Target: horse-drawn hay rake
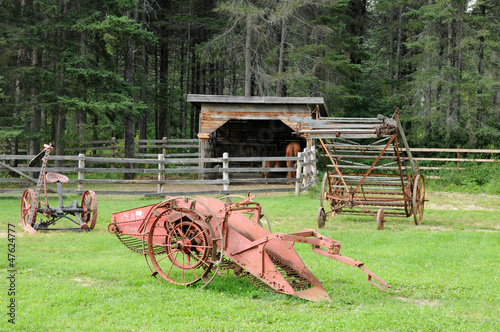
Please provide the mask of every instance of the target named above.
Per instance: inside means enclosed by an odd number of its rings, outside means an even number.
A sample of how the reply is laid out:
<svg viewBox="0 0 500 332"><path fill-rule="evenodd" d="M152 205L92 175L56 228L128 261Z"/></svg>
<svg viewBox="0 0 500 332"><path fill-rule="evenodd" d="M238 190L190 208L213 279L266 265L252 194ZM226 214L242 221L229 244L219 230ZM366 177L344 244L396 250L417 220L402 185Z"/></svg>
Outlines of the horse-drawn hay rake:
<svg viewBox="0 0 500 332"><path fill-rule="evenodd" d="M306 267L293 247L295 242L310 244L314 252L358 268L368 275L368 281L381 290L390 285L364 267L364 263L339 254L341 244L310 229L306 229L292 234L272 233L261 225L262 210L259 204L253 201L253 197L248 196L233 204L229 198L220 199L205 197L167 197L164 202L112 214L112 223L108 227L109 232L115 234L126 247L145 256L147 264L153 276L159 281L163 279L174 284L188 286L197 283L203 287L207 286L222 270L233 270L236 276L245 276L260 287L310 300L330 299L321 283Z"/></svg>
<svg viewBox="0 0 500 332"><path fill-rule="evenodd" d="M425 195L425 186L424 177L418 173L418 165L412 156L399 119L399 111L397 107L392 118L380 115L376 118L321 118L313 120L303 121L302 127L297 130L297 134L310 138L317 138L322 146L326 169L322 182L320 204L317 216L318 227L323 227L327 216L333 217L336 213L357 214L370 214L375 217L378 230L383 228L386 216L400 216L409 217L413 214L415 224L420 225L423 218ZM404 148L399 146L402 141Z"/></svg>
<svg viewBox="0 0 500 332"><path fill-rule="evenodd" d="M42 165L37 184L36 189L26 189L23 194L21 202L21 224L24 230L30 233L36 233L40 230L63 230L88 231L94 228L97 218L97 200L94 191L86 191L82 197L81 205L78 205L77 201L73 200L72 204L68 206L63 205L62 183L68 183L68 178L61 174L51 172L47 173L46 168L49 155L53 148L51 144L44 145L44 149L34 158L30 161L29 166L33 166L42 158ZM46 182L52 183L56 183L59 202L59 207L51 207L48 202ZM67 219L79 227L57 228L51 228L55 223L63 219ZM44 190L44 201L39 200L42 183ZM40 221L37 224L37 214L41 215ZM47 218L44 221L43 217Z"/></svg>

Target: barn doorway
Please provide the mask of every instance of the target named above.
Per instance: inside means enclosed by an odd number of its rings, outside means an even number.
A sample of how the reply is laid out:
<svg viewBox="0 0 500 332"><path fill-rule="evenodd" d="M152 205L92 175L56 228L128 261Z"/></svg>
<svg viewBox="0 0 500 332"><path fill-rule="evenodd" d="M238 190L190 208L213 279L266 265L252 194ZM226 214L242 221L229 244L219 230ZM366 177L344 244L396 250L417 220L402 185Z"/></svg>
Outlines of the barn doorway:
<svg viewBox="0 0 500 332"><path fill-rule="evenodd" d="M293 141L301 142L302 149L305 147L305 140L294 135L292 129L280 120L252 120L234 119L227 122L216 130L214 143L216 156L222 156L223 152L228 152L230 157L271 157L275 156L284 157L285 155L286 146ZM243 164L256 166L257 162L242 162Z"/></svg>

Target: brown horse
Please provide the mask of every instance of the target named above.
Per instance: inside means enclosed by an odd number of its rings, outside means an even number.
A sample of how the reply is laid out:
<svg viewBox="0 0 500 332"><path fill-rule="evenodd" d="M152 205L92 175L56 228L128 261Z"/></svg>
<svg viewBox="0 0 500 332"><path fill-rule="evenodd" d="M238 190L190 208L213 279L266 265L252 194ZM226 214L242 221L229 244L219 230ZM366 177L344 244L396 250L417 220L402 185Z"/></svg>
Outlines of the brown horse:
<svg viewBox="0 0 500 332"><path fill-rule="evenodd" d="M285 162L283 161L276 161L272 160L270 161L265 161L264 167L269 168L280 168L285 167ZM268 179L267 178L270 172L263 172L264 178Z"/></svg>
<svg viewBox="0 0 500 332"><path fill-rule="evenodd" d="M301 152L301 147L300 143L296 142L292 142L287 145L286 150L286 157L297 157L299 152ZM286 164L287 168L294 168L296 164L296 161L287 161ZM295 178L296 176L296 172L294 171L289 171L287 175L287 178Z"/></svg>

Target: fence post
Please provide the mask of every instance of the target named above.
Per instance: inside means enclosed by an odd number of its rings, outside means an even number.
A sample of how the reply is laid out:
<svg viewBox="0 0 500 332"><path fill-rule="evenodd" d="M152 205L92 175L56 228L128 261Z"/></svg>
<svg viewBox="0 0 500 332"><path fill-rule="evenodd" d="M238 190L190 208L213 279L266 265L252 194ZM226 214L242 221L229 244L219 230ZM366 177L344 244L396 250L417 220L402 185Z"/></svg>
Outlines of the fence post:
<svg viewBox="0 0 500 332"><path fill-rule="evenodd" d="M77 190L79 191L83 191L84 189L84 184L79 180L84 180L84 172L79 170L78 173L78 181ZM85 168L85 154L81 154L81 152L78 157L78 168L81 169Z"/></svg>
<svg viewBox="0 0 500 332"><path fill-rule="evenodd" d="M162 154L165 155L167 154L167 146L168 142L167 137L163 137L162 140Z"/></svg>
<svg viewBox="0 0 500 332"><path fill-rule="evenodd" d="M117 138L113 137L111 139L111 149L112 153L111 157L113 158L115 157L115 153L116 139ZM115 167L114 163L111 163L110 166L112 168L114 168Z"/></svg>
<svg viewBox="0 0 500 332"><path fill-rule="evenodd" d="M299 195L300 194L301 180L302 176L303 160L303 153L301 152L299 152L297 157L301 158L297 161L296 168L296 177L297 181L295 184L295 195Z"/></svg>
<svg viewBox="0 0 500 332"><path fill-rule="evenodd" d="M226 152L224 152L223 155L223 180L225 180L229 181L229 173L227 170L229 167L229 162L228 157L229 159L229 154ZM229 183L224 183L223 185L223 189L224 191L228 191L229 189Z"/></svg>
<svg viewBox="0 0 500 332"><path fill-rule="evenodd" d="M457 155L457 170L459 170L460 166L460 153L458 150ZM460 149L460 145L458 145L458 149Z"/></svg>
<svg viewBox="0 0 500 332"><path fill-rule="evenodd" d="M305 148L304 151L304 164L305 164L303 172L303 180L302 182L304 187L308 185L311 180L311 167L310 163L311 159L311 152L310 148Z"/></svg>
<svg viewBox="0 0 500 332"><path fill-rule="evenodd" d="M158 165L158 168L160 171L158 174L158 181L162 181L158 185L157 193L163 193L164 191L164 182L163 184L164 178L164 173L161 171L163 170L165 169L165 165L164 162L165 158L164 154L158 154L158 160L160 161Z"/></svg>
<svg viewBox="0 0 500 332"><path fill-rule="evenodd" d="M317 181L317 172L318 174L317 167L317 161L316 152L316 148L317 147L313 146L311 148L311 159L312 163L311 167L312 175L313 178L312 181L315 182Z"/></svg>

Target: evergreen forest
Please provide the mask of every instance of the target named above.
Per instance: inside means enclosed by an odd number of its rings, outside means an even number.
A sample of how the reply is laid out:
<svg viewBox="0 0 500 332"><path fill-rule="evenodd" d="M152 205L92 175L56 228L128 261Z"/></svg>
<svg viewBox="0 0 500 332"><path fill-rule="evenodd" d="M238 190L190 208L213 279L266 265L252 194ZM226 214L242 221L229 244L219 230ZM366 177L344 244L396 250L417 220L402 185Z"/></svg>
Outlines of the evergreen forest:
<svg viewBox="0 0 500 332"><path fill-rule="evenodd" d="M195 138L200 112L186 101L186 94L301 97L324 96L330 116L373 117L380 113L390 117L395 104L402 109L401 118L411 145L419 147L442 147L499 148L500 124L500 1L494 0L98 0L0 0L0 140L16 148L21 141L28 144L28 154L37 154L42 143L53 142L59 155L67 142L116 138L125 139L125 153L132 157L134 151L126 148L136 139Z"/></svg>

